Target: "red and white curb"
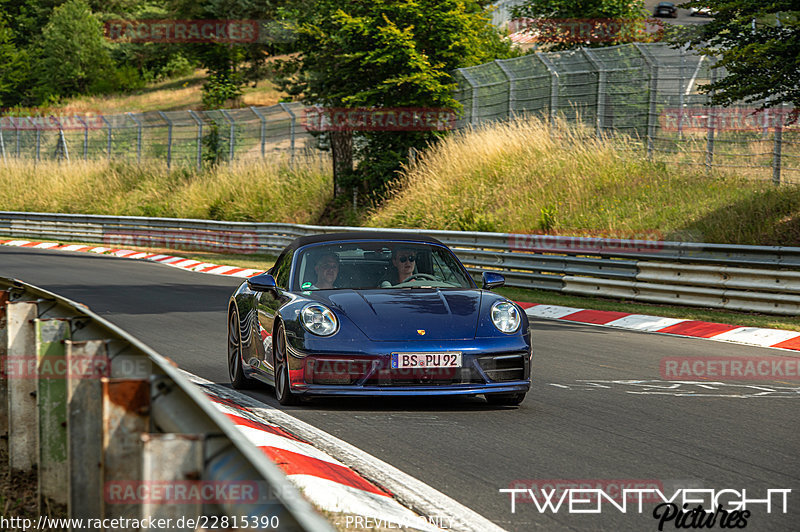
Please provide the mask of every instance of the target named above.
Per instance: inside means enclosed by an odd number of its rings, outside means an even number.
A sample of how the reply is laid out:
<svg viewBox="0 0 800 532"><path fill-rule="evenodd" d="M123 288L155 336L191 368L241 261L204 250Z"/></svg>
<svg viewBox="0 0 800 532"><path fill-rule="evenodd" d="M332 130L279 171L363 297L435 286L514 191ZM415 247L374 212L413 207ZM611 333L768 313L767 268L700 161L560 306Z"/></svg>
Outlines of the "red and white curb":
<svg viewBox="0 0 800 532"><path fill-rule="evenodd" d="M550 319L639 331L649 332L743 344L761 347L800 351L800 332L777 329L746 327L692 320L662 317L613 311L592 310L552 305L525 303L518 303L530 317Z"/></svg>
<svg viewBox="0 0 800 532"><path fill-rule="evenodd" d="M366 528L419 530L426 531L454 530L500 532L504 530L476 513L408 475L315 427L307 424L282 411L270 407L252 398L184 371L186 377L202 388L217 408L227 416L248 440L265 453L305 495L319 509L335 514L343 514L342 518L332 517L333 523L342 525L346 515L361 517ZM380 483L379 487L343 462L358 468ZM349 528L358 527L359 521L349 523ZM414 507L419 513L412 511L407 507Z"/></svg>
<svg viewBox="0 0 800 532"><path fill-rule="evenodd" d="M0 245L64 251L86 252L109 255L125 258L151 261L191 271L220 275L247 278L264 272L261 270L249 269L203 262L175 256L138 251L97 246L71 244L65 245L54 242L34 242L23 240L0 240Z"/></svg>

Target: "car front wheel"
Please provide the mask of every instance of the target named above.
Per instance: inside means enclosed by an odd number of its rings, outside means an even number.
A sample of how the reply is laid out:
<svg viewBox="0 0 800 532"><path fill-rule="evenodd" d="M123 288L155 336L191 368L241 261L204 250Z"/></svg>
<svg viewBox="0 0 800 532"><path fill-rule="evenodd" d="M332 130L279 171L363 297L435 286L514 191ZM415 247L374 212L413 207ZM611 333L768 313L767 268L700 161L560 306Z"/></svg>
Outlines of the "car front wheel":
<svg viewBox="0 0 800 532"><path fill-rule="evenodd" d="M243 369L242 358L240 328L237 310L233 307L229 313L228 326L228 367L230 380L234 389L245 389L252 386L253 381L246 376Z"/></svg>
<svg viewBox="0 0 800 532"><path fill-rule="evenodd" d="M274 340L275 368L275 394L278 401L281 405L294 405L298 403L298 399L296 395L292 393L290 385L289 374L287 359L286 340L284 327L281 322L278 327Z"/></svg>

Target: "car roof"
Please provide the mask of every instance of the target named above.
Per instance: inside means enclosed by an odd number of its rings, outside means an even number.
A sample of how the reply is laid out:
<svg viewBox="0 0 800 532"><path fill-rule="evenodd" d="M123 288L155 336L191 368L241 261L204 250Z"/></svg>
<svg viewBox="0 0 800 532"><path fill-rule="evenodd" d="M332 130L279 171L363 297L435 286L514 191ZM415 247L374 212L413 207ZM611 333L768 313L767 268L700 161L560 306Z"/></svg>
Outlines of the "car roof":
<svg viewBox="0 0 800 532"><path fill-rule="evenodd" d="M432 237L418 233L398 231L365 231L363 232L345 232L310 235L297 238L290 243L287 248L296 249L305 245L327 242L354 241L363 240L401 241L416 242L422 242L443 245L440 241Z"/></svg>

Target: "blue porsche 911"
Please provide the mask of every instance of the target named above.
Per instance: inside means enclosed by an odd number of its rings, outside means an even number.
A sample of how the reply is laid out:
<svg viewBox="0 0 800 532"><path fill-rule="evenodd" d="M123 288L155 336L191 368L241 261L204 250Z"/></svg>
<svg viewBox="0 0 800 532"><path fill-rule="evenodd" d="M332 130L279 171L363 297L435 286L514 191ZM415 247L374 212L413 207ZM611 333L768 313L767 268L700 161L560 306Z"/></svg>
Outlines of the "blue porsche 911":
<svg viewBox="0 0 800 532"><path fill-rule="evenodd" d="M300 397L376 395L483 395L492 404L519 405L530 388L532 351L528 317L517 304L489 290L505 283L502 274L484 271L479 289L457 257L440 241L414 233L368 232L316 235L298 238L286 247L268 272L250 278L239 286L231 298L228 310L228 369L233 387L242 389L260 381L274 387L278 401L285 405L296 403Z"/></svg>

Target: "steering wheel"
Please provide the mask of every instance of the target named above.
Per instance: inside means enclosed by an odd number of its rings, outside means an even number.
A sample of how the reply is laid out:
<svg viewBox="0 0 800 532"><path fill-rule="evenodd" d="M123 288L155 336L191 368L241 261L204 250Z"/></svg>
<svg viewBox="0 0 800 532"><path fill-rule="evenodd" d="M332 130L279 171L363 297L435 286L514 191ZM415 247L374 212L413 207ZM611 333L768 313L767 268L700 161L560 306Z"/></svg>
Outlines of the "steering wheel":
<svg viewBox="0 0 800 532"><path fill-rule="evenodd" d="M420 279L425 280L430 280L435 281L438 279L434 276L429 274L423 273L418 273L413 275L412 275L403 281L404 282L412 281Z"/></svg>

